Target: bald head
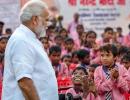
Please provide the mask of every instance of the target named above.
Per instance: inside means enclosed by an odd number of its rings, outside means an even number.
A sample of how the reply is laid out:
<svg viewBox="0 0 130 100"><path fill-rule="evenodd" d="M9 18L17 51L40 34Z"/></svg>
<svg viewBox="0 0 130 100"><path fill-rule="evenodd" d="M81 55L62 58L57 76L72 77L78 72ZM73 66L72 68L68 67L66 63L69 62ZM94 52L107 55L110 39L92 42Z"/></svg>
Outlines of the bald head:
<svg viewBox="0 0 130 100"><path fill-rule="evenodd" d="M43 14L43 10L47 10L49 8L47 6L43 1L39 0L31 0L29 1L25 4L21 10L20 15L20 19L22 23L27 21L32 20L30 19L34 16L39 16Z"/></svg>

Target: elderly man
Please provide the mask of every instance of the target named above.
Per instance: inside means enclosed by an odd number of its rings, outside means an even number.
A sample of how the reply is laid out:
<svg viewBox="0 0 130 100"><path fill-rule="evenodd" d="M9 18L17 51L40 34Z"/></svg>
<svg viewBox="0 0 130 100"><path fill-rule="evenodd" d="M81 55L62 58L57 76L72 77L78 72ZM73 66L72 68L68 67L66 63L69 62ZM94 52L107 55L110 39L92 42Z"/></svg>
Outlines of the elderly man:
<svg viewBox="0 0 130 100"><path fill-rule="evenodd" d="M49 59L40 42L38 39L41 35L44 36L45 34L43 30L45 29L46 24L46 20L49 14L47 8L47 7L42 1L38 0L29 0L31 1L27 2L21 11L20 15L20 19L22 24L18 27L12 35L8 42L5 53L5 65L3 82L2 99L3 100L58 100L58 92L57 83L54 71Z"/></svg>

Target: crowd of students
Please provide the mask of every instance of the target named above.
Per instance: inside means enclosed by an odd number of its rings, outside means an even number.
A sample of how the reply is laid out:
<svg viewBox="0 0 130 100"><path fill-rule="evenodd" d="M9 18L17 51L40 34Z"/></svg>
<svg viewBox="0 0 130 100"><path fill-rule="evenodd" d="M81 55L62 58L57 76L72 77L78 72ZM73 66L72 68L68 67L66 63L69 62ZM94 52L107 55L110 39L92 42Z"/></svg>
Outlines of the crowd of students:
<svg viewBox="0 0 130 100"><path fill-rule="evenodd" d="M62 24L63 18L63 16L59 16L58 18L50 18L52 19L47 21L51 21L51 25L48 26L46 30L46 36L42 37L39 38L39 39L43 45L43 48L47 53L49 57L53 67L55 71L55 76L56 74L59 90L59 96L61 100L64 100L61 95L62 93L67 98L72 98L76 100L130 100L130 96L128 99L128 97L130 93L130 35L129 31L125 36L122 33L123 31L121 27L117 27L115 31L112 27L107 27L105 28L103 33L102 34L102 39L100 40L97 39L97 34L101 34L100 33L96 33L96 30L84 30L84 26L79 21L79 17L80 17L78 13L74 13L74 19L69 25L68 23L68 28L64 28L64 25ZM11 34L11 32L0 36L0 89L2 86L2 80L4 68L4 53L7 42ZM130 25L128 25L129 30L130 29ZM1 31L3 27L2 25L1 29ZM0 91L1 93L1 88Z"/></svg>

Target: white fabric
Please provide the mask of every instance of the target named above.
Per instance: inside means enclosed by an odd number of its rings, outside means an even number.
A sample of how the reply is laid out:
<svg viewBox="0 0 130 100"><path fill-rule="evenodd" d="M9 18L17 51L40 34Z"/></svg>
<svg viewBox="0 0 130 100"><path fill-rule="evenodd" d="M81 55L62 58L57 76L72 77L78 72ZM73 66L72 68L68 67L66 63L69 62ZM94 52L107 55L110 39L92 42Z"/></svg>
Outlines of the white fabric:
<svg viewBox="0 0 130 100"><path fill-rule="evenodd" d="M19 80L24 77L27 77L32 79L33 81L40 98L40 100L58 100L58 90L57 83L54 70L46 53L42 47L42 45L38 39L37 39L35 34L25 26L24 25L20 25L16 30L8 41L5 53L5 67L4 72L2 96L2 100L25 100L23 95L18 85L18 80Z"/></svg>

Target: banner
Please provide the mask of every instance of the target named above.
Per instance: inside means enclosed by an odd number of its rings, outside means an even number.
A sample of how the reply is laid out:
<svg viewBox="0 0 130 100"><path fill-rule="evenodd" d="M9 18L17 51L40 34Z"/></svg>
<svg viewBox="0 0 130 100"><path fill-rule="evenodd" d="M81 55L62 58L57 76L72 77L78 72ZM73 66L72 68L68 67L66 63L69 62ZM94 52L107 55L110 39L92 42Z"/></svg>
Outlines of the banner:
<svg viewBox="0 0 130 100"><path fill-rule="evenodd" d="M57 1L59 6L60 12L64 17L64 22L65 20L66 24L72 21L73 15L76 12L78 12L80 15L81 20L83 23L85 27L85 30L93 30L97 32L99 36L99 34L103 33L104 28L108 26L113 27L115 29L117 27L122 27L123 29L123 34L127 34L129 30L128 29L128 24L130 24L130 0L56 0L56 3Z"/></svg>
<svg viewBox="0 0 130 100"><path fill-rule="evenodd" d="M20 23L19 20L20 4L20 1L18 0L0 0L0 21L3 21L5 24L5 28L10 28L14 30L19 24Z"/></svg>

